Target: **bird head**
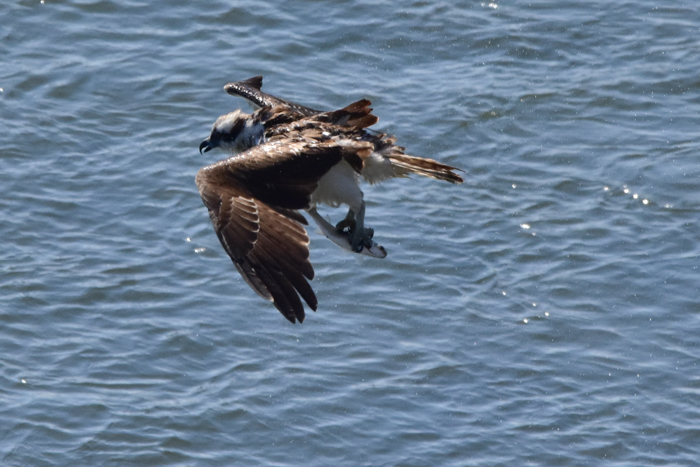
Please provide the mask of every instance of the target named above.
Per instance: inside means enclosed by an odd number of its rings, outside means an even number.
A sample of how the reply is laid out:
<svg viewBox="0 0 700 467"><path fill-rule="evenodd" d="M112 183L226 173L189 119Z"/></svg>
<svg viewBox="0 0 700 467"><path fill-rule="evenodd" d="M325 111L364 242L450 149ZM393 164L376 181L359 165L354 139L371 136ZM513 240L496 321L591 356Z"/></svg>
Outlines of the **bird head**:
<svg viewBox="0 0 700 467"><path fill-rule="evenodd" d="M200 153L208 152L212 149L217 148L236 153L245 150L249 148L248 140L250 137L247 130L250 126L251 120L251 115L244 113L240 109L228 114L220 116L215 122L212 128L210 136L201 142L199 147Z"/></svg>

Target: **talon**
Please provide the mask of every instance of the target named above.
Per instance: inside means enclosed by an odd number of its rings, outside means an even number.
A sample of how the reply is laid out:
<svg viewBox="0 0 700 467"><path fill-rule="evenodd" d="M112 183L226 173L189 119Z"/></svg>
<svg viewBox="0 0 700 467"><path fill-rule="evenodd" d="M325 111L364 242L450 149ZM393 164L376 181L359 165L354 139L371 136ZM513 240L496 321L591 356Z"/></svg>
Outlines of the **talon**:
<svg viewBox="0 0 700 467"><path fill-rule="evenodd" d="M371 249L374 243L372 240L374 234L374 230L370 228L366 228L361 232L351 232L350 235L351 246L353 251L358 253L362 252L363 248Z"/></svg>
<svg viewBox="0 0 700 467"><path fill-rule="evenodd" d="M339 223L337 227L345 227L345 225L349 225L347 233L352 252L362 253L364 249L371 250L374 245L372 240L374 233L373 229L364 227L365 205L363 201L359 209L356 214L351 209L345 219Z"/></svg>
<svg viewBox="0 0 700 467"><path fill-rule="evenodd" d="M354 219L349 219L345 218L347 219L342 220L336 224L336 230L341 233L346 231L350 232L354 229L355 225L355 223Z"/></svg>
<svg viewBox="0 0 700 467"><path fill-rule="evenodd" d="M345 218L336 224L336 230L340 233L346 232L346 228L348 233L352 234L352 232L355 228L356 224L355 215L351 208L347 213Z"/></svg>

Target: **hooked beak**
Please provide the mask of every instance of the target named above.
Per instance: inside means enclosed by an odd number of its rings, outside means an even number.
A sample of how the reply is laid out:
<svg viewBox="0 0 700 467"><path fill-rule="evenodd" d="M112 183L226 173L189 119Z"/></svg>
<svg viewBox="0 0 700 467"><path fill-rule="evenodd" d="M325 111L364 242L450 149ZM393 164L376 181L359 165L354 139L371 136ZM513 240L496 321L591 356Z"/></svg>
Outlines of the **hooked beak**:
<svg viewBox="0 0 700 467"><path fill-rule="evenodd" d="M209 151L213 148L210 144L211 143L210 138L207 138L200 143L199 148L200 154L202 154Z"/></svg>

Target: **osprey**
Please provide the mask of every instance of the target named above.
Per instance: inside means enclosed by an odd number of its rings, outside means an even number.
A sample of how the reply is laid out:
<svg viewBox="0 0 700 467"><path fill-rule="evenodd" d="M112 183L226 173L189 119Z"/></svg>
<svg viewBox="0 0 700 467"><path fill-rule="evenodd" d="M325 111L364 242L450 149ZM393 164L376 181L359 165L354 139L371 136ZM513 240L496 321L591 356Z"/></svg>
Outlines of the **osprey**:
<svg viewBox="0 0 700 467"><path fill-rule="evenodd" d="M246 80L227 84L224 88L227 93L245 98L256 110L251 115L238 110L217 118L209 136L199 146L200 154L217 148L235 154L197 172L196 183L221 244L248 285L262 297L270 301L291 322L303 322L305 314L301 297L312 310L317 310L317 299L308 281L314 278L314 270L309 261L309 238L303 226L309 224L301 212L308 213L328 238L338 245L353 252L381 258L386 256L385 250L373 240L373 230L364 225L365 205L359 183L360 177L372 184L413 173L457 184L464 181L455 168L430 159L404 154L405 148L395 145L396 137L368 130L377 120L366 98L339 110L324 112L290 102L262 92L262 75ZM321 203L336 207L344 203L349 209L346 217L334 227L318 214L316 206Z"/></svg>

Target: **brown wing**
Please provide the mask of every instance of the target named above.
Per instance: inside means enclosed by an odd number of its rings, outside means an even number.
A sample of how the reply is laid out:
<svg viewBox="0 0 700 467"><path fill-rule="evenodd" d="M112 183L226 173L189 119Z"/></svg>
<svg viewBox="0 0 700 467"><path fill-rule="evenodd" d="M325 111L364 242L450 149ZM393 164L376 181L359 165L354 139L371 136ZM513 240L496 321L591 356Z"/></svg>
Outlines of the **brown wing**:
<svg viewBox="0 0 700 467"><path fill-rule="evenodd" d="M261 91L263 76L256 76L246 80L225 84L224 89L228 94L244 98L257 107L264 107L266 106L273 107L281 105L294 110L305 116L314 115L320 113L320 111L291 102L284 100Z"/></svg>
<svg viewBox="0 0 700 467"><path fill-rule="evenodd" d="M197 173L196 182L220 242L247 283L262 297L273 302L277 309L291 322L303 322L305 315L300 295L312 310L317 309L317 299L308 281L313 278L314 272L309 260L309 237L299 221L301 215L294 210L308 207L311 194L315 189L320 178L353 149L329 144L318 144L307 141L264 143L236 156L203 168Z"/></svg>
<svg viewBox="0 0 700 467"><path fill-rule="evenodd" d="M211 186L198 178L199 189L208 208L211 219L220 242L247 283L262 297L273 302L279 311L293 324L297 318L302 323L306 315L299 294L313 311L317 309L317 299L308 281L314 278L314 271L309 261L308 236L303 227L293 220L275 211L268 206L252 197L244 195L234 189Z"/></svg>
<svg viewBox="0 0 700 467"><path fill-rule="evenodd" d="M314 120L330 123L334 125L353 127L359 129L367 128L378 122L379 118L372 114L371 102L366 99L361 99L339 110L322 113L312 117Z"/></svg>
<svg viewBox="0 0 700 467"><path fill-rule="evenodd" d="M317 134L311 138L321 141L327 140L336 136L341 136L345 138L360 141L365 133L362 130L375 124L379 120L372 112L370 100L363 99L336 111L325 112L315 115L302 118L289 118L285 112L279 112L280 107L269 109L265 115L266 124L265 133L265 138L269 140L281 136L285 138L296 132L311 136Z"/></svg>

